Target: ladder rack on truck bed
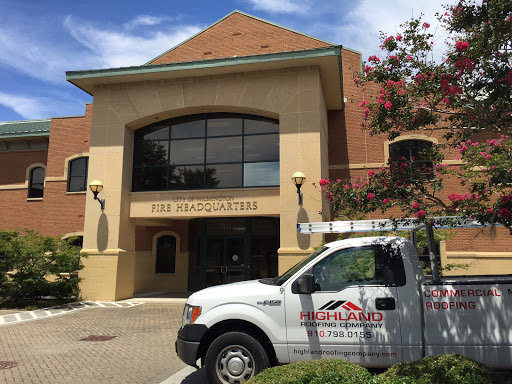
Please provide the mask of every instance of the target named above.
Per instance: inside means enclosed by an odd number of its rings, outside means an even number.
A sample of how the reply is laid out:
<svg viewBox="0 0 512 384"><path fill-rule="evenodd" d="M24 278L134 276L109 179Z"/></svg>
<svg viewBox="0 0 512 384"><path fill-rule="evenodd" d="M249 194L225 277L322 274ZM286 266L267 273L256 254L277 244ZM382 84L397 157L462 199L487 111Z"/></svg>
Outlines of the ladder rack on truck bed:
<svg viewBox="0 0 512 384"><path fill-rule="evenodd" d="M439 262L439 257L434 253L435 248L433 228L460 228L483 227L490 224L482 224L475 219L451 216L432 217L427 224L423 224L418 219L412 218L406 218L393 220L389 219L369 220L339 221L324 222L298 223L297 227L301 233L305 234L322 233L345 233L362 232L383 231L406 230L410 231L411 236L411 240L416 246L416 231L423 228L426 230L430 262L432 271L432 276L433 282L440 281Z"/></svg>
<svg viewBox="0 0 512 384"><path fill-rule="evenodd" d="M390 219L368 220L340 221L322 222L302 223L298 223L297 226L301 233L307 234L318 233L346 233L361 232L382 231L405 230L413 230L415 231L424 227L424 224L419 223L418 219L410 218L406 218L395 221ZM483 227L484 225L473 219L467 219L460 217L441 216L443 217L432 217L433 222L431 225L436 228L477 227Z"/></svg>

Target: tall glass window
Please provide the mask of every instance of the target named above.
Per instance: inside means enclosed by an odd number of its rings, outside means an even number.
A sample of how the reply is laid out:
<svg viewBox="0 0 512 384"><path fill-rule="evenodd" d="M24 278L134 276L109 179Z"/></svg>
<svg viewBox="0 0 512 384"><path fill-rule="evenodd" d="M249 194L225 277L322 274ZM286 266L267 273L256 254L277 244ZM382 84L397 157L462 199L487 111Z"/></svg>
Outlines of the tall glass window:
<svg viewBox="0 0 512 384"><path fill-rule="evenodd" d="M81 192L87 190L87 184L88 161L88 157L84 157L76 159L69 162L68 183L68 192Z"/></svg>
<svg viewBox="0 0 512 384"><path fill-rule="evenodd" d="M30 177L28 193L28 198L43 198L44 189L45 169L41 167L36 167L30 171Z"/></svg>
<svg viewBox="0 0 512 384"><path fill-rule="evenodd" d="M172 119L139 129L135 132L134 154L133 191L237 188L279 185L279 125L277 120L242 114L219 113L195 115Z"/></svg>

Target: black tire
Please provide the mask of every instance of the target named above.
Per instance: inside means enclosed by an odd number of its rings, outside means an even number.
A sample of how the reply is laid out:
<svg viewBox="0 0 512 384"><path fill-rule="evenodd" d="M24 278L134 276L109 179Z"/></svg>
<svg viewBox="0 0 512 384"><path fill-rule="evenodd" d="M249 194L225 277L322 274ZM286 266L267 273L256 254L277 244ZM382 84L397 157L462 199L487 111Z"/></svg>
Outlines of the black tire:
<svg viewBox="0 0 512 384"><path fill-rule="evenodd" d="M247 380L269 366L269 358L263 346L253 337L243 332L228 332L218 337L213 341L208 350L206 356L206 373L210 384L216 384L239 383Z"/></svg>

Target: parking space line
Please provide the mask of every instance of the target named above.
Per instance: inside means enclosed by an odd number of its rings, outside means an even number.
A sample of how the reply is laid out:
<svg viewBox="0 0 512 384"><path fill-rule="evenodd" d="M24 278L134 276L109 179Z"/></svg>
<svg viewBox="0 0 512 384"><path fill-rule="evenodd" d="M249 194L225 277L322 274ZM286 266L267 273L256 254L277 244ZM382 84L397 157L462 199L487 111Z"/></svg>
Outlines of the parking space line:
<svg viewBox="0 0 512 384"><path fill-rule="evenodd" d="M25 311L17 313L0 316L0 326L35 320L38 320L65 314L72 313L79 310L97 307L104 308L130 308L146 303L144 302L134 302L120 304L117 302L82 302L78 303L72 303L66 306L51 307L33 311Z"/></svg>

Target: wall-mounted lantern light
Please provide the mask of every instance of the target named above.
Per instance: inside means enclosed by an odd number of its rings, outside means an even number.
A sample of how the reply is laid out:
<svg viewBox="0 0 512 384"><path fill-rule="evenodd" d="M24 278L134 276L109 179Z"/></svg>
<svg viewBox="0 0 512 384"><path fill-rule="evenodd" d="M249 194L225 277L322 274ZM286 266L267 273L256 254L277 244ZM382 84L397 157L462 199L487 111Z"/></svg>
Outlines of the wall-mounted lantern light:
<svg viewBox="0 0 512 384"><path fill-rule="evenodd" d="M99 201L101 208L102 212L105 208L105 199L98 199L97 195L103 188L103 184L98 180L93 180L89 185L90 188L94 195L94 199L98 201Z"/></svg>
<svg viewBox="0 0 512 384"><path fill-rule="evenodd" d="M304 183L306 179L305 175L301 172L295 172L292 176L291 180L295 185L297 189L298 197L298 204L301 205L303 204L303 196L301 192L300 191L301 187Z"/></svg>

